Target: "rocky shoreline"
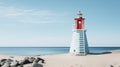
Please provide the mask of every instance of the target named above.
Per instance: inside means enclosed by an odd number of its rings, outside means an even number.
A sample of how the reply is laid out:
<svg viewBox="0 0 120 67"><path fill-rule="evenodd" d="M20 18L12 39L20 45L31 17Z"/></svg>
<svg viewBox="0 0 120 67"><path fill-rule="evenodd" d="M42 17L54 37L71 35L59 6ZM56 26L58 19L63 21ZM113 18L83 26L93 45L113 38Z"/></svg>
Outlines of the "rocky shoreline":
<svg viewBox="0 0 120 67"><path fill-rule="evenodd" d="M67 53L69 54L61 54L53 55L37 56L22 56L8 55L0 54L0 65L1 65L0 67L113 67L111 66L116 67L120 67L120 50L115 50L113 51L101 53L92 53L85 56L77 56Z"/></svg>
<svg viewBox="0 0 120 67"><path fill-rule="evenodd" d="M25 57L24 59L20 60L6 59L2 59L4 58L0 59L0 67L24 67L24 65L31 64L31 67L43 67L42 63L43 65L45 62L45 60L39 57Z"/></svg>

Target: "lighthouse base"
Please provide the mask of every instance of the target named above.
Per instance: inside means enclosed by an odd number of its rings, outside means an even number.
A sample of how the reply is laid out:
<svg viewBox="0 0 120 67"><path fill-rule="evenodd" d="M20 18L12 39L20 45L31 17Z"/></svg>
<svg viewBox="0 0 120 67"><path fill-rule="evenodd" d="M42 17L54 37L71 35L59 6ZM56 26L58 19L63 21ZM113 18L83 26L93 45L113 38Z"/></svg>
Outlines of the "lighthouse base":
<svg viewBox="0 0 120 67"><path fill-rule="evenodd" d="M73 34L70 48L70 53L75 54L73 55L78 55L83 56L87 55L89 52L88 44L86 34L86 30L82 29L84 30L79 29L81 30L77 29L74 29L73 32Z"/></svg>

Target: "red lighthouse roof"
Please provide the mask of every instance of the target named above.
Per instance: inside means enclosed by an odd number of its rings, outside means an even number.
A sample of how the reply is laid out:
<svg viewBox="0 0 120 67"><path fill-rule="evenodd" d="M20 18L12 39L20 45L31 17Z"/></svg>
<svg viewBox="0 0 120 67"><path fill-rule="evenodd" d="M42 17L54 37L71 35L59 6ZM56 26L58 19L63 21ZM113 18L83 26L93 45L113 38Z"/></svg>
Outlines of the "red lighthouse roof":
<svg viewBox="0 0 120 67"><path fill-rule="evenodd" d="M77 13L78 17L78 18L73 19L75 20L75 28L78 29L84 29L84 18L82 17L82 13L79 11L78 15Z"/></svg>

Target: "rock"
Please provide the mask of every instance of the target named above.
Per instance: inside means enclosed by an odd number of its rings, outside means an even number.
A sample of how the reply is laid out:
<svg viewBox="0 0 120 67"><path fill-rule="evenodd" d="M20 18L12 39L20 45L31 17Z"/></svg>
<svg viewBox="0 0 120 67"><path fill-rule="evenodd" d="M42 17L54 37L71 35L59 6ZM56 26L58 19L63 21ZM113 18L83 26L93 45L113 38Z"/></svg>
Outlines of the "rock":
<svg viewBox="0 0 120 67"><path fill-rule="evenodd" d="M17 64L23 65L24 61L23 60L21 60L17 62L19 63Z"/></svg>
<svg viewBox="0 0 120 67"><path fill-rule="evenodd" d="M7 60L8 59L1 59L0 62L3 62Z"/></svg>
<svg viewBox="0 0 120 67"><path fill-rule="evenodd" d="M25 57L24 60L28 60L29 58L30 57Z"/></svg>
<svg viewBox="0 0 120 67"><path fill-rule="evenodd" d="M14 60L9 59L1 59L0 62L0 66L7 65L11 64L9 63L13 61Z"/></svg>
<svg viewBox="0 0 120 67"><path fill-rule="evenodd" d="M37 62L41 61L41 63L46 63L44 61L46 60L43 59L38 57L37 59L40 60Z"/></svg>
<svg viewBox="0 0 120 67"><path fill-rule="evenodd" d="M32 62L29 61L29 57L25 57L23 61L23 64L27 64Z"/></svg>
<svg viewBox="0 0 120 67"><path fill-rule="evenodd" d="M29 61L29 57L25 57L27 58L23 58L25 59L18 62L19 65L22 65L27 64L32 62Z"/></svg>
<svg viewBox="0 0 120 67"><path fill-rule="evenodd" d="M1 59L0 62L0 67L24 67L25 64L30 64L31 66L30 62L31 64L32 62L32 67L42 67L44 66L40 63L44 63L44 59L37 57L38 58L30 57L25 57L24 59L20 61L9 59Z"/></svg>
<svg viewBox="0 0 120 67"><path fill-rule="evenodd" d="M110 67L115 67L112 65L110 65Z"/></svg>
<svg viewBox="0 0 120 67"><path fill-rule="evenodd" d="M33 62L39 63L37 62L39 62L36 58Z"/></svg>
<svg viewBox="0 0 120 67"><path fill-rule="evenodd" d="M42 61L40 62L44 63L44 59L37 57L36 62Z"/></svg>
<svg viewBox="0 0 120 67"><path fill-rule="evenodd" d="M44 62L45 64L45 60L41 60L43 64Z"/></svg>
<svg viewBox="0 0 120 67"><path fill-rule="evenodd" d="M0 59L0 67L4 65L7 59Z"/></svg>
<svg viewBox="0 0 120 67"><path fill-rule="evenodd" d="M35 61L33 62L31 67L43 67L43 65L41 64L39 64Z"/></svg>
<svg viewBox="0 0 120 67"><path fill-rule="evenodd" d="M43 62L41 61L37 62L40 64Z"/></svg>
<svg viewBox="0 0 120 67"><path fill-rule="evenodd" d="M23 67L23 65L18 65L20 66L16 66L19 67Z"/></svg>
<svg viewBox="0 0 120 67"><path fill-rule="evenodd" d="M27 60L23 60L23 64L27 64L32 63Z"/></svg>
<svg viewBox="0 0 120 67"><path fill-rule="evenodd" d="M0 66L3 66L5 64L5 60L4 62L0 62Z"/></svg>
<svg viewBox="0 0 120 67"><path fill-rule="evenodd" d="M15 58L12 56L10 56L10 58Z"/></svg>
<svg viewBox="0 0 120 67"><path fill-rule="evenodd" d="M5 61L9 62L13 62L13 60L12 59L8 59Z"/></svg>
<svg viewBox="0 0 120 67"><path fill-rule="evenodd" d="M0 67L10 67L10 61L8 60L4 63L4 65Z"/></svg>
<svg viewBox="0 0 120 67"><path fill-rule="evenodd" d="M16 67L18 65L18 61L16 60L12 62L11 62L10 66L12 67Z"/></svg>
<svg viewBox="0 0 120 67"><path fill-rule="evenodd" d="M32 63L35 59L34 57L30 57L28 60L30 60L28 61Z"/></svg>

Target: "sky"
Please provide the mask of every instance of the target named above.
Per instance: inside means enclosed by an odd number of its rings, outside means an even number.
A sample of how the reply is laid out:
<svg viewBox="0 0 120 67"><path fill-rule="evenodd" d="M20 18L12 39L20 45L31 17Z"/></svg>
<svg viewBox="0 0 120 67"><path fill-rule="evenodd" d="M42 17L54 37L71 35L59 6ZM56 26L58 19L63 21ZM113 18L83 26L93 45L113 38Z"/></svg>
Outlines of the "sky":
<svg viewBox="0 0 120 67"><path fill-rule="evenodd" d="M120 0L0 0L0 45L1 47L26 46L32 47L35 46L70 46L72 35L72 30L74 26L74 18L78 17L77 16L77 12L80 11L83 13L83 17L85 18L85 28L87 31L87 35L89 46L120 46L120 6Z"/></svg>

